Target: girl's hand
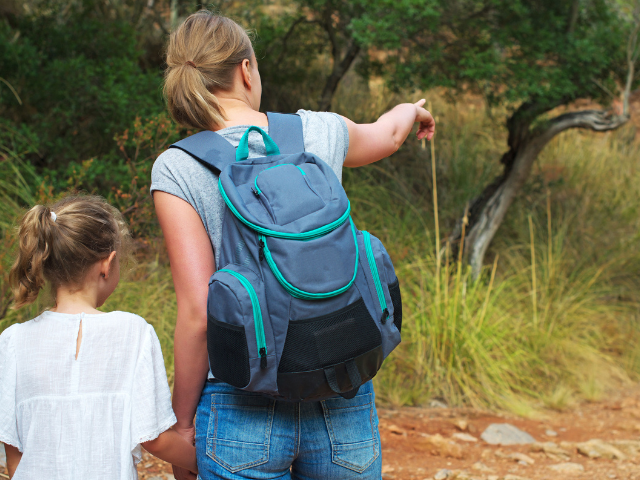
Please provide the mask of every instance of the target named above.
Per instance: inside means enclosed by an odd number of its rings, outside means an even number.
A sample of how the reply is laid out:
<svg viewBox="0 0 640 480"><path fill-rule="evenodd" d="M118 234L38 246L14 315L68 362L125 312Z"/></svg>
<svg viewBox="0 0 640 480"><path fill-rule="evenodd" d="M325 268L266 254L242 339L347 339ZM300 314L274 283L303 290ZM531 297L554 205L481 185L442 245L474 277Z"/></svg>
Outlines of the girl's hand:
<svg viewBox="0 0 640 480"><path fill-rule="evenodd" d="M426 140L430 140L433 138L435 131L435 122L430 112L423 108L426 101L425 99L421 99L421 100L415 103L416 109L416 114L415 121L419 123L417 134L417 138L421 139L426 137Z"/></svg>

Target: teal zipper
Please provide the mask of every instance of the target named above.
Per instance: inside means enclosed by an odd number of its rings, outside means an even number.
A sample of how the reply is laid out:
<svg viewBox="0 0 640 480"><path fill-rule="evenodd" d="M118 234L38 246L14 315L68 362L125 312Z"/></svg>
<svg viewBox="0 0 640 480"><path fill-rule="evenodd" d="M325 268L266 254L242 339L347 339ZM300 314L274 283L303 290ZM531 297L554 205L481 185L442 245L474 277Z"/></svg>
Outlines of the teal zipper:
<svg viewBox="0 0 640 480"><path fill-rule="evenodd" d="M258 195L262 194L262 192L258 186L257 184L257 180L259 176L259 174L271 169L287 165L295 165L304 177L306 174L298 165L292 164L281 164L271 167L270 167L262 171L255 177L254 182L255 189L254 192Z"/></svg>
<svg viewBox="0 0 640 480"><path fill-rule="evenodd" d="M259 300L251 283L242 275L234 271L227 269L221 269L220 272L225 272L230 274L238 280L245 288L249 294L252 305L254 320L254 325L256 336L257 346L261 361L261 368L263 369L267 367L267 350L262 315Z"/></svg>
<svg viewBox="0 0 640 480"><path fill-rule="evenodd" d="M277 238L281 238L295 240L304 240L316 238L324 235L334 230L340 226L350 218L350 201L342 217L328 224L309 231L296 234L292 233L279 232L261 227L250 222L242 216L231 202L223 188L221 180L219 180L219 190L226 204L233 214L243 223L253 230L263 235Z"/></svg>
<svg viewBox="0 0 640 480"><path fill-rule="evenodd" d="M365 250L377 293L381 308L382 313L381 320L382 324L386 323L389 315L383 289L382 287L378 270L374 255L372 249L370 235L368 231L362 231L365 248Z"/></svg>
<svg viewBox="0 0 640 480"><path fill-rule="evenodd" d="M351 228L356 249L355 256L355 265L353 277L347 284L339 289L330 292L318 293L307 292L297 288L288 282L279 270L268 248L266 238L263 234L259 236L260 247L269 267L278 281L289 294L297 298L312 300L324 299L333 297L345 292L350 288L356 279L358 267L358 246L355 228L352 220L349 218Z"/></svg>

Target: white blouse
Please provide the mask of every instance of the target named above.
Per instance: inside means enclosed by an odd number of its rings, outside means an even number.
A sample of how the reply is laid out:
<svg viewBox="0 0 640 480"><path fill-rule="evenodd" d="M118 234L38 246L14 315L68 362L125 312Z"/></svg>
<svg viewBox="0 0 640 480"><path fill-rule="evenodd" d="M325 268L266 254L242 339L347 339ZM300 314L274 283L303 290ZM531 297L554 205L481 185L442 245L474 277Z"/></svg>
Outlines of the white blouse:
<svg viewBox="0 0 640 480"><path fill-rule="evenodd" d="M116 311L104 314L67 314L47 311L33 320L7 328L0 336L0 441L17 447L23 454L13 480L44 478L54 480L92 480L137 479L136 465L141 459L140 443L154 439L177 422L171 406L170 393L159 340L152 326L140 317L129 313ZM81 319L82 323L82 342L76 359L76 343Z"/></svg>

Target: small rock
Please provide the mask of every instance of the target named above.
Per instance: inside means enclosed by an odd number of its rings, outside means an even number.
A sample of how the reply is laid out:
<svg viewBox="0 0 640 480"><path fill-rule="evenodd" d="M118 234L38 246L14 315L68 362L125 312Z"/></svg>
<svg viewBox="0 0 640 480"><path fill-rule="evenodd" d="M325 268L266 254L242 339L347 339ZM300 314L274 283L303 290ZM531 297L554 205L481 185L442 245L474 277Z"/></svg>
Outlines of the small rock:
<svg viewBox="0 0 640 480"><path fill-rule="evenodd" d="M468 421L464 419L456 419L452 421L453 425L461 431L463 432L467 430L469 426Z"/></svg>
<svg viewBox="0 0 640 480"><path fill-rule="evenodd" d="M429 402L428 406L431 408L448 408L448 405L442 401L437 399L433 399Z"/></svg>
<svg viewBox="0 0 640 480"><path fill-rule="evenodd" d="M556 459L567 459L570 457L570 453L566 450L558 446L553 442L537 442L531 445L531 450L534 452L542 452L546 454L549 458Z"/></svg>
<svg viewBox="0 0 640 480"><path fill-rule="evenodd" d="M475 471L476 470L483 472L493 472L494 470L484 464L480 462L477 462L472 465L472 467Z"/></svg>
<svg viewBox="0 0 640 480"><path fill-rule="evenodd" d="M446 439L439 434L433 435L423 435L423 437L417 439L417 443L423 443L433 454L446 457L451 457L459 459L463 458L463 452L461 447L454 441Z"/></svg>
<svg viewBox="0 0 640 480"><path fill-rule="evenodd" d="M572 475L573 474L579 474L584 472L584 468L581 464L569 462L565 462L567 463L562 463L550 466L549 465L549 469L553 470L554 472Z"/></svg>
<svg viewBox="0 0 640 480"><path fill-rule="evenodd" d="M610 443L628 455L633 457L640 453L640 441L636 440L615 440Z"/></svg>
<svg viewBox="0 0 640 480"><path fill-rule="evenodd" d="M545 431L545 434L546 436L555 437L559 434L553 430L549 429Z"/></svg>
<svg viewBox="0 0 640 480"><path fill-rule="evenodd" d="M445 480L452 477L453 475L453 471L446 469L442 469L435 474L433 478L435 480Z"/></svg>
<svg viewBox="0 0 640 480"><path fill-rule="evenodd" d="M612 459L617 459L622 460L626 459L626 455L617 448L612 445L598 439L594 439L587 442L577 443L576 447L579 453L593 459L602 457Z"/></svg>
<svg viewBox="0 0 640 480"><path fill-rule="evenodd" d="M452 433L452 438L466 442L468 442L473 443L479 441L475 437L469 434L465 433L458 432L453 434Z"/></svg>
<svg viewBox="0 0 640 480"><path fill-rule="evenodd" d="M387 427L390 432L397 435L406 435L406 432L402 429L398 427L398 426L394 424L391 424Z"/></svg>
<svg viewBox="0 0 640 480"><path fill-rule="evenodd" d="M383 474L388 473L392 473L395 469L395 468L389 465L383 465L381 471Z"/></svg>
<svg viewBox="0 0 640 480"><path fill-rule="evenodd" d="M492 424L482 433L481 438L487 443L493 445L514 445L535 443L535 439L527 433L510 424Z"/></svg>
<svg viewBox="0 0 640 480"><path fill-rule="evenodd" d="M517 452L507 455L507 458L515 461L521 464L526 465L533 465L535 462L535 460L525 454Z"/></svg>

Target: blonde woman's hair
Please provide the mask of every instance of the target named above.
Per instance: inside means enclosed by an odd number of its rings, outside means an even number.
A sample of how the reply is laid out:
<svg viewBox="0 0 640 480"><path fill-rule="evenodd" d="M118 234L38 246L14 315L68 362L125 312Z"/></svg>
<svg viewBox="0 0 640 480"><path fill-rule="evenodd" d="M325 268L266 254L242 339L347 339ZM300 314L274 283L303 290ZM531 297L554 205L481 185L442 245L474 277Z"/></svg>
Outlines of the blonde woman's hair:
<svg viewBox="0 0 640 480"><path fill-rule="evenodd" d="M19 308L35 301L46 282L50 284L54 293L59 286L81 287L89 269L97 262L106 258L115 250L122 258L127 252L129 233L124 220L119 211L107 203L103 198L95 196L69 196L50 206L37 205L29 210L22 218L18 229L19 243L18 256L10 272L10 279L15 301L14 308Z"/></svg>
<svg viewBox="0 0 640 480"><path fill-rule="evenodd" d="M214 14L205 9L189 16L170 36L166 57L167 67L165 72L164 93L170 113L175 121L184 126L197 129L208 130L222 127L226 119L225 114L213 92L219 90L228 91L232 89L235 68L247 58L250 62L253 52L251 41L246 31L231 19Z"/></svg>

